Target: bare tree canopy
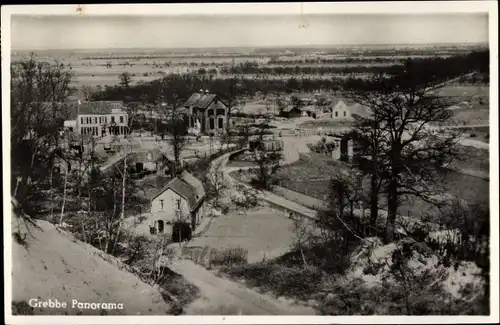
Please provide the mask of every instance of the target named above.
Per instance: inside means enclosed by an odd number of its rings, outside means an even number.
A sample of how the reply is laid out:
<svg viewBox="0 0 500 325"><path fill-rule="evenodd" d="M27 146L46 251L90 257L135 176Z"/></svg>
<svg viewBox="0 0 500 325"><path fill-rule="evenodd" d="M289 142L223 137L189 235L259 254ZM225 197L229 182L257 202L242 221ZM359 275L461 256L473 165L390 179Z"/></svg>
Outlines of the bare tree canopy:
<svg viewBox="0 0 500 325"><path fill-rule="evenodd" d="M387 240L393 239L394 231L394 222L400 202L400 198L404 195L417 196L426 201L436 204L440 201L435 199L435 195L440 193L439 185L441 184L437 168L450 163L456 156L456 147L459 137L457 133L449 130L430 127L443 124L452 117L447 100L434 94L433 90L443 82L442 78L417 67L408 61L403 72L392 75L378 75L370 80L370 91L344 87L344 96L370 109L372 114L368 117L357 117L355 129L358 136L367 146L372 166L376 166L375 173L385 182L388 199Z"/></svg>
<svg viewBox="0 0 500 325"><path fill-rule="evenodd" d="M55 154L59 152L58 144L64 121L69 115L69 108L64 102L73 91L70 85L73 74L64 65L57 62L50 63L37 60L33 54L29 59L13 62L11 66L11 157L12 166L13 194L22 205L31 199L32 203L38 200L34 198L40 196L40 192L33 188L48 179L47 172L52 169Z"/></svg>

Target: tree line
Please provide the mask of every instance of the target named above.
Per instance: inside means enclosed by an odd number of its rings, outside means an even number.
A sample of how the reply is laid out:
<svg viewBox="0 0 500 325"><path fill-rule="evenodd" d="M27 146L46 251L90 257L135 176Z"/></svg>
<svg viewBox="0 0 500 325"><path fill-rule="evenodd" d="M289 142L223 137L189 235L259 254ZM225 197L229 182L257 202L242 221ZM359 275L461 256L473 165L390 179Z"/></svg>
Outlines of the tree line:
<svg viewBox="0 0 500 325"><path fill-rule="evenodd" d="M393 75L401 72L404 67L402 63L409 62L427 69L437 74L444 75L455 76L463 71L479 69L484 69L485 62L488 63L488 51L482 52L473 52L466 55L458 55L445 57L408 58L400 63L383 66L356 66L338 67L326 66L308 67L296 65L295 67L291 66L271 67L260 66L255 62L245 62L233 67L227 67L220 69L221 73L228 74L272 74L276 75L289 74L316 74L320 75L329 74L377 74L384 73ZM363 59L351 58L353 59L346 59L346 62L362 62Z"/></svg>
<svg viewBox="0 0 500 325"><path fill-rule="evenodd" d="M344 58L320 58L302 59L294 59L286 60L275 58L268 61L268 64L281 64L285 65L298 64L334 64L357 63L392 63L401 62L406 59L396 59L388 57L381 57L359 58L346 57Z"/></svg>
<svg viewBox="0 0 500 325"><path fill-rule="evenodd" d="M203 74L191 73L180 75L169 75L157 80L124 87L117 86L105 88L95 94L94 99L99 100L118 100L141 101L151 103L156 103L162 86L166 89L174 88L185 97L201 89L208 89L212 92L227 100L233 97L244 96L253 96L258 93L265 95L270 94L300 92L309 93L320 90L335 90L345 86L352 89L366 90L372 88L374 84L367 78L357 78L353 77L345 78L321 78L307 77L282 79L260 78L243 78L240 73L231 78L217 78ZM417 70L421 70L423 75L428 75L437 80L458 77L469 72L476 71L483 72L487 77L489 70L489 51L483 51L447 58L431 58L408 60L402 65L382 67L386 69L375 74L401 75L410 64ZM260 69L256 63L246 62L241 65L242 69Z"/></svg>

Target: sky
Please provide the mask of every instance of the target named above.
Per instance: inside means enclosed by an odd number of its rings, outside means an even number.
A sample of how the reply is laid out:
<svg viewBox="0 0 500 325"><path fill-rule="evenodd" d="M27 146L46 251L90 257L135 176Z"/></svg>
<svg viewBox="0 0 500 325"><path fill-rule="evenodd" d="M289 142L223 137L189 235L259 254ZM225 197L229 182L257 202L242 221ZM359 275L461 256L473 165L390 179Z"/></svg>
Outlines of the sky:
<svg viewBox="0 0 500 325"><path fill-rule="evenodd" d="M215 47L252 47L316 45L391 44L468 43L488 43L488 18L487 14L466 14L410 15L406 14L374 15L354 15L350 14L334 15L241 16L227 15L207 16L106 16L11 16L11 46L13 50L76 49L133 48L192 48Z"/></svg>

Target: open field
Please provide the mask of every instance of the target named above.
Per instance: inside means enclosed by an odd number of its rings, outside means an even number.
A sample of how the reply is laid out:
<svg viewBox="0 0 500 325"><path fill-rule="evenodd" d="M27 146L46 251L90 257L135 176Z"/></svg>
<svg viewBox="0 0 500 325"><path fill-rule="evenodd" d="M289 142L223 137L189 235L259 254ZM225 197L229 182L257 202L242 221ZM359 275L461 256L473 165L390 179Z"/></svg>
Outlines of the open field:
<svg viewBox="0 0 500 325"><path fill-rule="evenodd" d="M249 211L243 214L239 214L238 211L233 211L226 215L222 215L213 220L211 227L200 237L195 238L187 245L194 247L202 247L206 246L217 249L234 248L239 247L248 250L248 262L251 263L273 258L281 255L289 251L290 247L293 243L293 222L283 212L266 207L261 207L257 209ZM265 223L265 227L261 226Z"/></svg>
<svg viewBox="0 0 500 325"><path fill-rule="evenodd" d="M463 136L472 139L476 139L480 141L485 141L483 142L489 143L490 131L489 127L463 127L465 128L460 128L461 132L463 132Z"/></svg>
<svg viewBox="0 0 500 325"><path fill-rule="evenodd" d="M340 162L335 161L317 154L310 154L312 158L302 155L299 161L283 168L279 173L280 179L279 185L294 191L322 200L324 200L328 193L329 177L338 173L342 170L348 171L349 167ZM443 170L446 180L445 187L449 194L456 196L470 202L489 205L489 181L476 177L462 174L448 170ZM457 166L473 170L487 171L488 165L488 160L487 151L473 148L463 147L462 150L466 150L469 156ZM433 209L429 204L417 199L413 199L407 198L400 207L399 212L405 215L410 214L414 216L422 216ZM367 183L364 187L368 190L369 187ZM382 198L382 206L384 199Z"/></svg>
<svg viewBox="0 0 500 325"><path fill-rule="evenodd" d="M347 120L323 119L318 119L316 120L311 120L297 125L298 128L312 129L325 128L339 128L350 127L354 121L345 119Z"/></svg>
<svg viewBox="0 0 500 325"><path fill-rule="evenodd" d="M475 96L484 96L489 97L489 87L482 85L478 86L468 85L462 85L452 84L443 87L437 90L436 89L436 94L443 96L458 98L462 98L466 99Z"/></svg>
<svg viewBox="0 0 500 325"><path fill-rule="evenodd" d="M131 83L146 82L161 78L164 74L197 72L203 68L205 74L219 78L231 78L236 76L232 73L219 73L231 67L241 67L249 63L264 69L284 72L283 68L304 69L304 72L283 74L269 73L263 73L248 71L237 76L246 78L288 79L300 76L317 79L322 79L355 77L362 78L368 77L372 73L315 73L316 68L326 69L331 68L365 68L386 67L392 65L400 65L402 61L408 58L418 59L438 56L444 58L457 54L467 53L474 49L474 45L461 48L451 48L444 46L437 48L420 48L396 47L389 49L375 49L371 46L363 47L323 49L296 49L270 49L263 51L248 48L228 49L215 48L211 49L145 49L81 50L55 51L45 50L34 52L39 58L69 66L74 75L73 85L77 87L84 85L99 86L104 87L119 84L118 74L125 72L130 73L132 78ZM13 51L13 59L26 58L30 53L26 51Z"/></svg>

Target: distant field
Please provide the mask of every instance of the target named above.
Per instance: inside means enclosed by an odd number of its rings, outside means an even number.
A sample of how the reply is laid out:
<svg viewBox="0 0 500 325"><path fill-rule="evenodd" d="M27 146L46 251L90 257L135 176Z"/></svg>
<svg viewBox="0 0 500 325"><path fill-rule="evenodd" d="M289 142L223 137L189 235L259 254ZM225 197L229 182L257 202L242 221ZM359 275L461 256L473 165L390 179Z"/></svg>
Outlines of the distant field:
<svg viewBox="0 0 500 325"><path fill-rule="evenodd" d="M489 96L489 86L460 85L456 85L451 85L445 86L436 91L436 93L442 96L461 97L469 98L472 96Z"/></svg>
<svg viewBox="0 0 500 325"><path fill-rule="evenodd" d="M461 124L465 125L470 124L468 125L475 124L489 124L489 108L472 108L470 109L466 109L454 110L452 120L453 124Z"/></svg>
<svg viewBox="0 0 500 325"><path fill-rule="evenodd" d="M358 66L371 67L398 64L408 57L421 58L436 56L445 57L455 54L470 52L474 47L449 48L445 47L433 49L432 53L428 48L412 48L376 49L368 47L333 49L327 51L296 49L288 52L283 50L241 49L236 49L226 52L219 49L191 49L187 50L165 49L130 49L47 51L40 51L36 54L42 59L55 60L66 65L70 65L75 76L74 85L78 87L83 85L102 86L111 86L119 83L118 75L123 72L129 72L132 76L132 84L142 81L146 82L161 78L163 73L182 73L188 70L196 71L202 67L206 70L248 62L255 62L261 67L297 66L304 67L351 67ZM277 75L269 74L243 74L243 78L262 78L287 80L293 77L298 78L302 76L315 79L346 78L351 77L366 78L371 75L366 73L346 74L310 74ZM13 59L25 58L29 52L13 52ZM234 78L233 74L218 74L219 78ZM451 91L450 96L459 91L455 89ZM309 61L319 59L320 63ZM111 67L106 68L107 63L111 63Z"/></svg>
<svg viewBox="0 0 500 325"><path fill-rule="evenodd" d="M352 121L350 120L339 120L329 119L321 120L323 119L319 119L317 120L313 120L302 123L296 126L299 128L311 129L324 128L325 128L348 127L352 125Z"/></svg>
<svg viewBox="0 0 500 325"><path fill-rule="evenodd" d="M316 154L311 154L311 159L304 156L297 162L283 168L279 173L281 179L279 185L289 189L318 199L323 201L328 193L329 178L343 170L349 171L349 167L340 162L333 161L327 157ZM446 182L445 187L449 193L470 202L485 204L489 204L489 181L451 171L445 172ZM489 166L488 151L466 147L462 147L464 161L457 164L457 167L483 171L488 170ZM399 212L405 215L409 213L414 216L422 216L427 212L432 211L433 207L420 199L408 198L402 202ZM384 206L385 197L381 196L381 205ZM369 187L367 183L364 187L367 191Z"/></svg>

